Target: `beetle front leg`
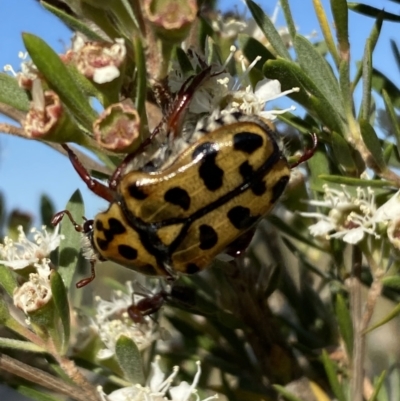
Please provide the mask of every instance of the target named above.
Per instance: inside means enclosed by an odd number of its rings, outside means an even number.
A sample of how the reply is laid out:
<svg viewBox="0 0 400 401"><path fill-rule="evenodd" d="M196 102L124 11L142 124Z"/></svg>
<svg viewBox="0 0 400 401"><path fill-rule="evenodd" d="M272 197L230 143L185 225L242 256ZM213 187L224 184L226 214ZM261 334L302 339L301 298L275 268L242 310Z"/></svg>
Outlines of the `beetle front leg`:
<svg viewBox="0 0 400 401"><path fill-rule="evenodd" d="M114 194L112 190L107 186L96 180L91 177L89 173L86 169L82 164L73 151L66 144L62 144L63 149L67 152L69 158L74 168L80 177L86 184L89 189L96 194L109 202L114 202Z"/></svg>

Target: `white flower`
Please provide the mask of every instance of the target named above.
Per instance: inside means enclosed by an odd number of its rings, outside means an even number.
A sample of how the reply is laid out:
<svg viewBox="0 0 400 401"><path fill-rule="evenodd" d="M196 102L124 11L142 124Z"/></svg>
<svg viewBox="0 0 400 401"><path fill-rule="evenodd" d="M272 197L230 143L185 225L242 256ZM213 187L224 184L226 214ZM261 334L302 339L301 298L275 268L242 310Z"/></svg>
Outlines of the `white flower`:
<svg viewBox="0 0 400 401"><path fill-rule="evenodd" d="M136 324L130 319L126 312L129 307L144 296L132 295L132 287L130 282L127 282L128 294L121 291L114 291L112 297L111 301L104 300L99 297L96 297L97 304L95 322L93 325L106 348L100 350L97 356L100 359L107 359L113 357L117 341L121 335L123 335L133 340L141 351L149 346L159 337L159 333L155 330L157 326L155 322L148 316L144 317L144 324Z"/></svg>
<svg viewBox="0 0 400 401"><path fill-rule="evenodd" d="M293 88L285 92L281 92L281 84L276 80L263 79L259 81L254 89L250 83L248 76L251 70L262 57L256 57L251 64L247 66L245 60L244 56L240 56L242 70L242 74L238 77L233 77L228 73L222 72L236 53L236 49L233 45L230 50L230 54L222 66L213 66L210 77L206 79L194 92L189 107L189 112L196 115L205 113L209 114L218 111L222 114L227 114L238 111L248 115L258 115L267 119L274 120L277 114L281 114L294 108L266 111L264 110L267 102L273 100L291 93L299 91L299 88ZM177 93L186 81L188 77L184 75L176 65L169 75L169 87L173 93ZM191 60L194 72L201 65L197 57ZM189 116L188 121L192 120ZM204 63L202 66L204 70Z"/></svg>
<svg viewBox="0 0 400 401"><path fill-rule="evenodd" d="M41 232L34 228L30 231L33 233L33 241L30 241L26 236L21 225L18 228L19 234L17 243L8 237L5 237L4 244L0 244L0 264L1 264L15 270L22 269L38 263L43 259L48 257L52 251L58 247L64 236L58 234L59 229L58 225L53 232L49 234L44 225Z"/></svg>
<svg viewBox="0 0 400 401"><path fill-rule="evenodd" d="M179 367L175 366L172 373L166 378L159 365L159 356L155 360L152 364L152 371L147 386L144 387L139 384L133 386L120 389L113 392L108 395L104 394L101 388L98 390L103 401L109 401L189 401L192 395L194 395L196 401L201 401L197 393L196 387L199 381L201 373L201 369L200 362L197 362L197 371L191 385L183 381L177 386L171 386L174 379L179 371ZM203 401L209 401L213 399L217 399L219 395L215 395L202 400Z"/></svg>
<svg viewBox="0 0 400 401"><path fill-rule="evenodd" d="M15 289L13 296L14 305L26 313L37 311L45 305L52 299L52 295L49 278L50 273L49 260L43 259L42 258L41 263L36 263L33 265L37 268L37 273L31 273L29 276L29 281L25 282L22 286Z"/></svg>
<svg viewBox="0 0 400 401"><path fill-rule="evenodd" d="M316 212L308 213L299 213L304 217L318 218L318 222L308 227L312 236L324 236L328 239L333 238L339 238L348 243L355 244L362 240L366 234L372 235L376 238L380 238L380 234L377 231L379 224L386 224L391 220L400 216L400 191L398 192L379 208L376 207L375 194L371 188L364 189L359 187L356 190L356 196L352 196L342 184L342 191L331 189L328 185L324 185L324 201L309 201L308 203L311 205L330 209L328 213L320 213Z"/></svg>

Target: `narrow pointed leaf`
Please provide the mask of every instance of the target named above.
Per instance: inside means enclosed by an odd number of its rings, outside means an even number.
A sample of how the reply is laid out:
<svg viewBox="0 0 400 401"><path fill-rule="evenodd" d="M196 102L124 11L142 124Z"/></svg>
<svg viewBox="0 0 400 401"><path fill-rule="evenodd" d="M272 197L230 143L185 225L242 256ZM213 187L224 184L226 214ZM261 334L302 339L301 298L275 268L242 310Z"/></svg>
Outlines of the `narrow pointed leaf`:
<svg viewBox="0 0 400 401"><path fill-rule="evenodd" d="M268 60L262 69L265 77L272 79L278 79L281 83L282 87L282 91L290 89L294 87L299 87L301 91L290 94L289 96L309 110L317 112L316 113L326 125L337 132L342 132L343 120L337 110L327 100L314 82L303 70L300 66L286 60L280 59L278 60Z"/></svg>
<svg viewBox="0 0 400 401"><path fill-rule="evenodd" d="M386 112L389 119L392 130L391 131L394 135L396 139L396 143L398 152L400 152L400 125L398 121L398 117L394 109L391 98L385 90L382 90L382 94L385 105Z"/></svg>
<svg viewBox="0 0 400 401"><path fill-rule="evenodd" d="M0 348L3 349L9 349L28 352L39 353L45 353L48 351L45 349L40 347L33 343L29 341L15 340L17 339L1 338L0 336Z"/></svg>
<svg viewBox="0 0 400 401"><path fill-rule="evenodd" d="M351 360L353 351L353 339L354 341L353 332L353 326L350 313L348 308L343 297L339 293L336 298L335 310L340 332L344 342L346 348L347 354Z"/></svg>
<svg viewBox="0 0 400 401"><path fill-rule="evenodd" d="M342 185L342 184L346 185L364 187L380 188L385 187L395 186L396 184L388 181L380 180L367 180L356 178L342 176L334 175L327 175L323 174L318 177L325 181L335 183Z"/></svg>
<svg viewBox="0 0 400 401"><path fill-rule="evenodd" d="M0 102L8 105L18 110L26 112L28 111L30 106L30 102L26 92L21 88L19 86L17 79L5 73L0 73Z"/></svg>
<svg viewBox="0 0 400 401"><path fill-rule="evenodd" d="M387 371L382 371L382 372L378 378L374 383L374 389L373 393L369 399L367 400L370 401L376 401L378 400L378 396L383 384L384 384L387 373Z"/></svg>
<svg viewBox="0 0 400 401"><path fill-rule="evenodd" d="M379 38L381 32L382 26L382 15L380 14L377 19L371 30L371 32L368 38L369 42L370 42L371 54L373 54L374 50ZM363 64L361 63L356 63L358 64L356 73L353 81L351 87L352 85L352 91L353 93L354 89L357 85L362 75Z"/></svg>
<svg viewBox="0 0 400 401"><path fill-rule="evenodd" d="M17 286L17 282L14 274L10 268L0 264L0 284L11 298L13 295L14 290Z"/></svg>
<svg viewBox="0 0 400 401"><path fill-rule="evenodd" d="M54 206L54 205L51 200L47 195L42 195L40 198L40 212L42 224L49 228L52 227L51 224L51 220L55 213Z"/></svg>
<svg viewBox="0 0 400 401"><path fill-rule="evenodd" d="M62 278L67 289L71 286L72 279L75 272L81 247L81 234L76 231L73 225L65 215L62 222L60 233L66 238L60 242L59 252L58 271ZM75 220L79 223L84 215L84 210L82 198L79 189L72 196L69 201L66 208L72 215Z"/></svg>
<svg viewBox="0 0 400 401"><path fill-rule="evenodd" d="M249 36L241 33L238 37L239 47L248 60L254 60L258 55L262 58L256 63L255 67L261 70L263 66L267 60L275 59L276 57L261 43L257 40Z"/></svg>
<svg viewBox="0 0 400 401"><path fill-rule="evenodd" d="M292 42L293 41L296 35L297 30L293 19L291 10L290 9L289 1L287 0L281 0L280 2L285 19Z"/></svg>
<svg viewBox="0 0 400 401"><path fill-rule="evenodd" d="M363 64L362 62L363 68L362 73L363 81L362 79L363 87L363 92L361 109L360 118L366 120L368 120L371 113L371 93L372 71L372 62L371 45L368 39L365 45L363 60Z"/></svg>
<svg viewBox="0 0 400 401"><path fill-rule="evenodd" d="M34 35L25 33L23 36L25 46L34 63L40 72L45 78L50 87L56 92L62 101L68 108L72 112L74 116L88 131L92 131L92 124L96 117L96 114L90 105L88 100L84 95L80 88L76 85L67 68L56 53L40 38Z"/></svg>
<svg viewBox="0 0 400 401"><path fill-rule="evenodd" d="M140 352L137 346L133 340L129 338L124 336L120 336L116 343L116 357L120 366L123 371L126 378L128 380L132 383L144 384L145 381L142 363L142 360Z"/></svg>
<svg viewBox="0 0 400 401"><path fill-rule="evenodd" d="M300 35L297 35L294 42L294 47L296 51L300 65L310 78L312 77L314 83L331 105L335 105L338 113L343 116L344 115L344 111L342 107L342 100L339 89L338 81L333 74L331 69L324 57L316 51L313 45L307 39Z"/></svg>
<svg viewBox="0 0 400 401"><path fill-rule="evenodd" d="M396 22L400 22L400 16L395 14L390 13L385 11L382 11L382 9L378 9L368 5L364 4L349 2L348 1L347 5L349 9L360 14L371 17L378 18L381 14L383 20Z"/></svg>
<svg viewBox="0 0 400 401"><path fill-rule="evenodd" d="M394 56L396 63L398 72L400 69L400 52L396 42L394 40L390 40L390 41L392 52Z"/></svg>
<svg viewBox="0 0 400 401"><path fill-rule="evenodd" d="M318 149L313 156L308 162L308 166L310 170L311 179L310 182L311 189L315 191L323 192L323 186L325 183L320 177L323 175L329 175L330 171L330 164L326 153Z"/></svg>
<svg viewBox="0 0 400 401"><path fill-rule="evenodd" d="M388 78L384 74L377 70L373 68L372 83L372 88L379 93L382 93L383 90L385 90L390 98L392 103L395 108L400 108L400 89Z"/></svg>
<svg viewBox="0 0 400 401"><path fill-rule="evenodd" d="M50 279L51 288L53 296L54 304L57 311L57 315L60 320L62 328L62 335L59 336L61 340L60 346L61 346L59 351L61 355L64 355L68 349L70 333L70 311L68 299L66 289L63 282L61 277L57 271L53 271L51 274Z"/></svg>
<svg viewBox="0 0 400 401"><path fill-rule="evenodd" d="M313 4L316 16L320 25L321 29L326 45L326 46L334 60L337 67L339 64L340 58L338 52L336 44L333 37L332 30L330 24L330 20L329 20L325 9L323 3L322 5L322 0L313 0Z"/></svg>
<svg viewBox="0 0 400 401"><path fill-rule="evenodd" d="M365 330L363 334L366 334L382 326L390 321L400 314L400 304L399 304L395 306L390 313L386 315L386 316L377 323Z"/></svg>
<svg viewBox="0 0 400 401"><path fill-rule="evenodd" d="M44 391L39 391L33 388L21 385L17 387L17 391L22 395L27 397L32 400L39 401L60 401L60 397L55 397L47 393L42 392Z"/></svg>
<svg viewBox="0 0 400 401"><path fill-rule="evenodd" d="M382 278L381 281L383 285L393 289L400 290L400 277L398 276L394 276L387 276Z"/></svg>
<svg viewBox="0 0 400 401"><path fill-rule="evenodd" d="M386 169L386 165L383 157L381 145L378 137L373 127L369 123L368 121L364 120L360 120L360 124L361 134L365 144L368 149L373 157L378 167L382 170Z"/></svg>
<svg viewBox="0 0 400 401"><path fill-rule="evenodd" d="M335 158L338 163L345 171L351 175L357 170L356 166L351 153L351 149L345 139L334 131L331 136L331 142L333 151Z"/></svg>
<svg viewBox="0 0 400 401"><path fill-rule="evenodd" d="M42 1L41 3L44 7L55 15L69 27L74 32L80 32L84 34L89 40L96 41L104 41L104 38L91 29L91 28L80 20L62 10L47 3Z"/></svg>
<svg viewBox="0 0 400 401"><path fill-rule="evenodd" d="M272 47L279 56L286 59L291 59L291 58L286 46L271 20L257 4L250 0L246 0L246 3L254 19L261 30L265 35Z"/></svg>
<svg viewBox="0 0 400 401"><path fill-rule="evenodd" d="M339 49L342 54L342 59L347 57L342 53L348 53L349 49L349 43L348 36L349 38L348 23L348 15L347 0L330 0L331 8L334 19L334 24L336 29L338 44Z"/></svg>
<svg viewBox="0 0 400 401"><path fill-rule="evenodd" d="M273 385L272 387L280 394L284 397L285 400L290 401L305 401L301 398L299 398L286 389L284 386L278 385Z"/></svg>
<svg viewBox="0 0 400 401"><path fill-rule="evenodd" d="M335 363L332 361L326 351L324 350L321 357L329 383L334 394L339 401L347 401L347 398L343 392L342 388L339 382L337 375L337 371Z"/></svg>

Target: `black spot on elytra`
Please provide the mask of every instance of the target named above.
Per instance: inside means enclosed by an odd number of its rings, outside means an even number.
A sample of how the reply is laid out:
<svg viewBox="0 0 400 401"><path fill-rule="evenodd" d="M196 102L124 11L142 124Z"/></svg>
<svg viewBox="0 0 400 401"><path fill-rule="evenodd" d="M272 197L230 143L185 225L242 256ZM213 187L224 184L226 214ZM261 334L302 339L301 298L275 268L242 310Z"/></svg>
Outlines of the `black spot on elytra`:
<svg viewBox="0 0 400 401"><path fill-rule="evenodd" d="M192 154L192 158L195 159L201 155L203 156L199 163L199 174L205 185L208 190L214 191L222 187L223 183L223 177L224 173L222 169L216 164L216 157L218 153L214 143L210 142L205 142L197 147Z"/></svg>
<svg viewBox="0 0 400 401"><path fill-rule="evenodd" d="M96 240L98 248L104 251L108 248L109 242L108 240L104 240L100 238L97 238Z"/></svg>
<svg viewBox="0 0 400 401"><path fill-rule="evenodd" d="M157 275L157 271L154 266L150 264L146 264L146 265L140 267L140 271L141 273L146 275L155 276Z"/></svg>
<svg viewBox="0 0 400 401"><path fill-rule="evenodd" d="M135 184L137 183L135 183L128 186L128 191L131 197L138 200L142 200L146 199L148 195L142 191L142 189Z"/></svg>
<svg viewBox="0 0 400 401"><path fill-rule="evenodd" d="M96 220L95 225L95 229L99 231L103 231L104 229L103 224L100 220Z"/></svg>
<svg viewBox="0 0 400 401"><path fill-rule="evenodd" d="M271 203L275 203L282 194L289 180L289 176L284 176L279 179L279 180L272 188L272 192Z"/></svg>
<svg viewBox="0 0 400 401"><path fill-rule="evenodd" d="M126 232L126 229L122 223L117 219L113 218L109 218L108 221L109 227L110 228L106 229L103 224L100 220L96 220L95 225L96 231L103 232L105 239L97 238L97 244L100 249L104 251L106 250L110 242L113 242L114 236L122 234Z"/></svg>
<svg viewBox="0 0 400 401"><path fill-rule="evenodd" d="M263 181L263 177L260 177L255 179L253 178L254 174L254 171L252 167L248 162L249 161L246 161L241 164L239 168L239 172L243 178L244 182L247 182L252 181L250 187L255 196L260 196L262 195L266 192L267 188L265 182Z"/></svg>
<svg viewBox="0 0 400 401"><path fill-rule="evenodd" d="M242 151L248 154L251 154L263 145L263 139L260 135L249 132L241 132L234 135L234 149L237 150Z"/></svg>
<svg viewBox="0 0 400 401"><path fill-rule="evenodd" d="M137 250L130 246L122 244L118 246L118 251L120 255L126 259L131 260L133 260L137 258Z"/></svg>
<svg viewBox="0 0 400 401"><path fill-rule="evenodd" d="M125 227L120 221L120 220L113 218L109 218L108 223L110 227L108 231L110 231L115 235L122 234L126 232L126 228Z"/></svg>
<svg viewBox="0 0 400 401"><path fill-rule="evenodd" d="M236 206L229 210L227 215L232 225L236 228L240 230L249 228L258 220L259 216L251 216L249 208L241 206Z"/></svg>
<svg viewBox="0 0 400 401"><path fill-rule="evenodd" d="M201 270L200 269L195 263L190 263L186 265L186 273L189 274L194 274Z"/></svg>
<svg viewBox="0 0 400 401"><path fill-rule="evenodd" d="M239 166L239 172L245 182L249 181L253 175L254 173L254 171L252 167L247 160Z"/></svg>
<svg viewBox="0 0 400 401"><path fill-rule="evenodd" d="M218 240L218 236L216 232L211 226L203 224L199 228L199 235L200 243L199 247L203 250L207 250L212 248L217 244Z"/></svg>
<svg viewBox="0 0 400 401"><path fill-rule="evenodd" d="M178 206L185 210L188 210L190 206L190 197L186 190L183 189L179 187L175 187L170 189L164 194L164 199L165 201Z"/></svg>

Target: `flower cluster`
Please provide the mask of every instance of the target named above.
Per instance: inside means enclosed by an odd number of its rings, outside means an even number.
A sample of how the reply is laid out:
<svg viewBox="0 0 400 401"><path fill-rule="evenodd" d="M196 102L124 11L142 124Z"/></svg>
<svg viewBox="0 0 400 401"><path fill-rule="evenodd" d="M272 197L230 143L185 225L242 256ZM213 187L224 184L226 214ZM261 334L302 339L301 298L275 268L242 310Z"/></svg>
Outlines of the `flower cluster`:
<svg viewBox="0 0 400 401"><path fill-rule="evenodd" d="M97 306L95 319L93 325L105 347L99 351L97 357L100 359L107 359L112 357L115 353L115 348L118 338L122 335L131 339L135 342L140 351L150 346L159 336L159 332L156 329L156 324L150 317L144 317L143 324L135 324L129 317L126 311L133 304L144 297L134 293L131 282L126 282L127 292L118 291L114 291L110 301L105 300L100 297L96 297Z"/></svg>
<svg viewBox="0 0 400 401"><path fill-rule="evenodd" d="M310 234L316 237L321 236L328 239L333 238L338 238L350 244L355 244L361 241L367 233L378 239L383 231L381 225L386 228L388 236L394 246L398 248L397 229L399 223L400 213L400 191L396 192L388 201L381 206L377 208L375 197L375 192L370 188L357 188L355 196L350 193L343 184L341 190L334 189L324 184L324 201L312 200L307 203L320 208L330 209L326 213L320 212L303 212L299 214L305 217L314 218L318 220L315 224L309 226Z"/></svg>
<svg viewBox="0 0 400 401"><path fill-rule="evenodd" d="M100 386L99 391L102 401L133 401L137 400L160 401L189 401L194 396L197 401L210 401L219 398L217 394L201 400L197 392L196 388L199 382L201 371L201 367L200 362L196 362L197 366L197 371L193 380L192 385L184 381L176 386L172 386L173 381L179 371L179 367L175 366L172 373L166 378L159 365L159 359L157 356L152 364L152 369L147 386L141 386L139 383L130 387L125 387L106 395Z"/></svg>

